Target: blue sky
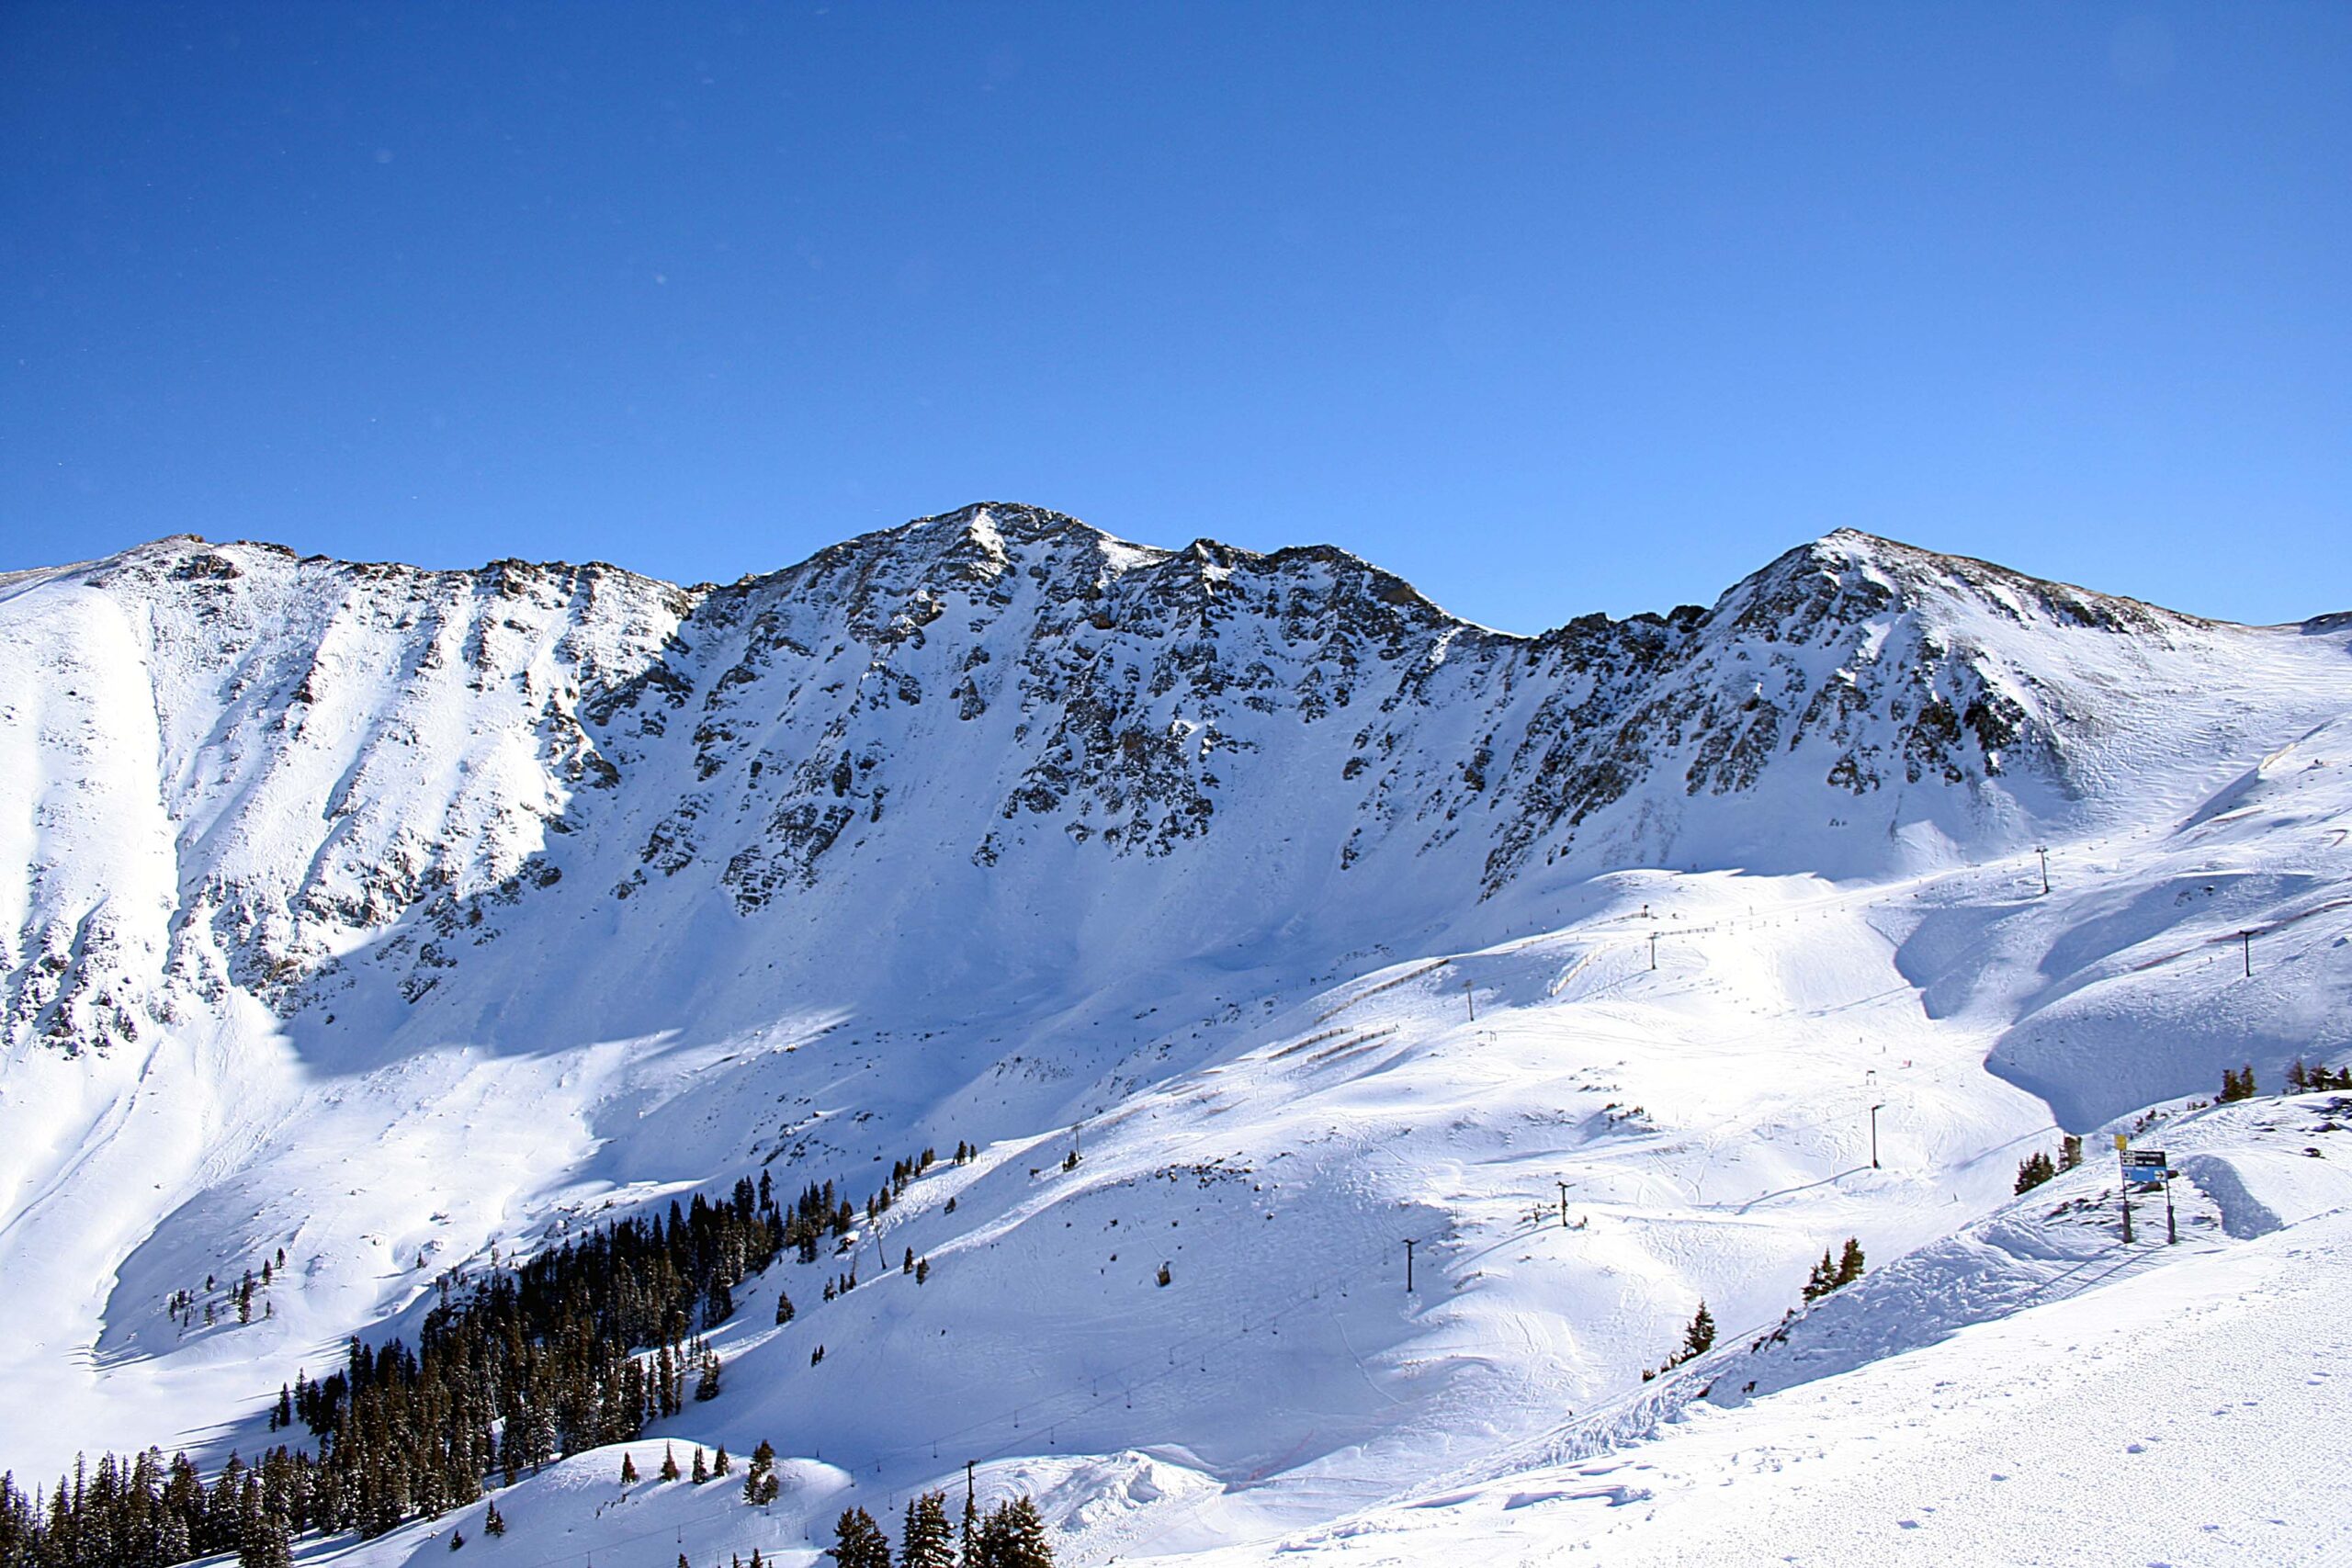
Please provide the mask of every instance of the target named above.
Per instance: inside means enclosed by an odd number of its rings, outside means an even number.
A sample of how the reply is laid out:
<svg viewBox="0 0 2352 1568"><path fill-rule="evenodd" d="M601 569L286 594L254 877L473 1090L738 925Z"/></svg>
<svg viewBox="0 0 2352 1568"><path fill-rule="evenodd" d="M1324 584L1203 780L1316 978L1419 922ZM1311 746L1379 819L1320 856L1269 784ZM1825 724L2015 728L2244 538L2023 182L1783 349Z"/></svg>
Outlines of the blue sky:
<svg viewBox="0 0 2352 1568"><path fill-rule="evenodd" d="M842 536L981 498L1031 500L1146 542L1338 543L1402 572L1456 612L1514 630L1708 598L1787 546L1844 525L2233 618L2276 621L2352 604L2352 6L1579 5L69 6L12 0L0 17L0 566L80 558L175 530L435 565L595 557L685 581L773 569Z"/></svg>

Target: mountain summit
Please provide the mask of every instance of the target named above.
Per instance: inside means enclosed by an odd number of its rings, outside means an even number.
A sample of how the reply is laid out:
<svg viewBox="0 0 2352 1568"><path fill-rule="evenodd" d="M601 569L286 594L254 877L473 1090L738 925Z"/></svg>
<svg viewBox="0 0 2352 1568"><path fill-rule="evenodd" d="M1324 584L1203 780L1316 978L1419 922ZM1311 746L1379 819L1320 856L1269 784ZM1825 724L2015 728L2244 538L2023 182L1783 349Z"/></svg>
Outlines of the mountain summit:
<svg viewBox="0 0 2352 1568"><path fill-rule="evenodd" d="M697 960L711 1007L740 1022L803 980L921 994L945 973L1015 987L1029 965L1087 965L1106 937L1095 909L1159 922L1179 953L1219 953L1280 938L1341 953L1488 905L1499 930L1600 870L1645 864L1868 873L1941 863L2098 825L2127 793L2170 788L2231 723L2207 697L2270 703L2258 669L2309 638L2215 624L1843 530L1786 553L1702 610L1577 620L1533 638L1453 619L1398 579L1336 548L1142 547L1038 507L983 502L827 547L798 565L721 587L678 588L605 566L497 562L468 573L352 563L179 536L74 569L15 574L0 589L9 862L26 867L6 931L0 1029L13 1044L106 1051L253 1001L287 1019L396 997L382 1029L425 1003L533 1017L563 1032L623 1019L656 1029L633 982L500 980L494 1000L468 985L476 951L536 920L594 932L657 965Z"/></svg>

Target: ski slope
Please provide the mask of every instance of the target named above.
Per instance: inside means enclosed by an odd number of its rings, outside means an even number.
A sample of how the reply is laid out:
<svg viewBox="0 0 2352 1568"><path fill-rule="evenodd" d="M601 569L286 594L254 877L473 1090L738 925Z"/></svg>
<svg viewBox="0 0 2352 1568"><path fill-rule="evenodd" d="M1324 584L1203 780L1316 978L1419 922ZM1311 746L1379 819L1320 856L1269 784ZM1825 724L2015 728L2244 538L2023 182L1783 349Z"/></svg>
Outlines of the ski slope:
<svg viewBox="0 0 2352 1568"><path fill-rule="evenodd" d="M1256 1550L1213 1551L1186 1561L1382 1563L1607 1562L1612 1563L2091 1563L2123 1559L2183 1564L2335 1562L2352 1551L2352 1482L2322 1458L2352 1420L2340 1296L2352 1238L2352 1159L2346 1096L2328 1095L2227 1108L2160 1126L2192 1174L2176 1184L2181 1241L2166 1245L2161 1200L2145 1194L2133 1246L2121 1244L2113 1162L2098 1158L1804 1315L1781 1343L1734 1341L1650 1393L1462 1480L1422 1487L1408 1501ZM1758 1371L1766 1392L1738 1393Z"/></svg>

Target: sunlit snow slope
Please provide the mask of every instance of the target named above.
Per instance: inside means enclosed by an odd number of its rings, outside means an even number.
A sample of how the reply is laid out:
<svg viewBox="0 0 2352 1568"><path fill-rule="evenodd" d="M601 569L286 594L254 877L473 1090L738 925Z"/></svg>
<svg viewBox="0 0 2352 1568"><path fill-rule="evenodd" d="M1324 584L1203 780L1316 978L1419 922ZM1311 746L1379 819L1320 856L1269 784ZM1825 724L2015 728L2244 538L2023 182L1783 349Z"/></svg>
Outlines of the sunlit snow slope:
<svg viewBox="0 0 2352 1568"><path fill-rule="evenodd" d="M1703 609L1513 637L1455 621L1398 581L1336 550L1145 549L1038 510L995 505L918 522L726 588L677 589L595 565L431 573L175 537L96 564L0 578L0 1255L14 1330L0 1346L0 1467L51 1473L77 1449L255 1445L261 1399L355 1332L392 1331L441 1269L638 1201L765 1169L871 1189L897 1156L974 1140L980 1160L925 1176L857 1247L858 1290L819 1301L843 1259L781 1264L738 1293L727 1391L677 1433L805 1457L782 1512L748 1520L716 1494L549 1514L583 1551L625 1517L712 1550L785 1545L846 1498L878 1507L975 1458L1046 1492L1078 1558L1277 1538L1531 1440L1640 1386L1703 1297L1727 1333L1777 1322L1824 1246L1858 1235L1877 1261L1952 1236L2007 1200L2018 1157L2153 1102L2213 1091L2223 1066L2344 1058L2352 915L2352 627L2222 626L1842 531L1782 557ZM164 1300L285 1248L264 1318L181 1332ZM591 1454L529 1484L591 1488L617 1467ZM433 1540L424 1527L366 1548L370 1562ZM803 1312L771 1328L777 1288Z"/></svg>

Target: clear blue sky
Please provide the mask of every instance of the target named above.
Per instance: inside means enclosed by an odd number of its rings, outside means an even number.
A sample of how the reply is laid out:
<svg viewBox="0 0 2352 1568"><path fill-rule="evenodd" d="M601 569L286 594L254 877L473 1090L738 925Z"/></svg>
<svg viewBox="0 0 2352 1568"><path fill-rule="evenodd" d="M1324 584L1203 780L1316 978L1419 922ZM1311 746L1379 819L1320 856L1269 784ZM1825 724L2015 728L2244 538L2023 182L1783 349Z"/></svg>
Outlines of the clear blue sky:
<svg viewBox="0 0 2352 1568"><path fill-rule="evenodd" d="M685 581L778 567L833 539L981 498L1035 501L1146 542L1338 543L1404 573L1458 613L1513 630L1707 598L1786 546L1845 525L2230 617L2269 621L2352 606L2352 5L138 5L6 0L0 29L0 566L80 558L170 531L269 538L310 551L463 566L498 556L605 559Z"/></svg>

